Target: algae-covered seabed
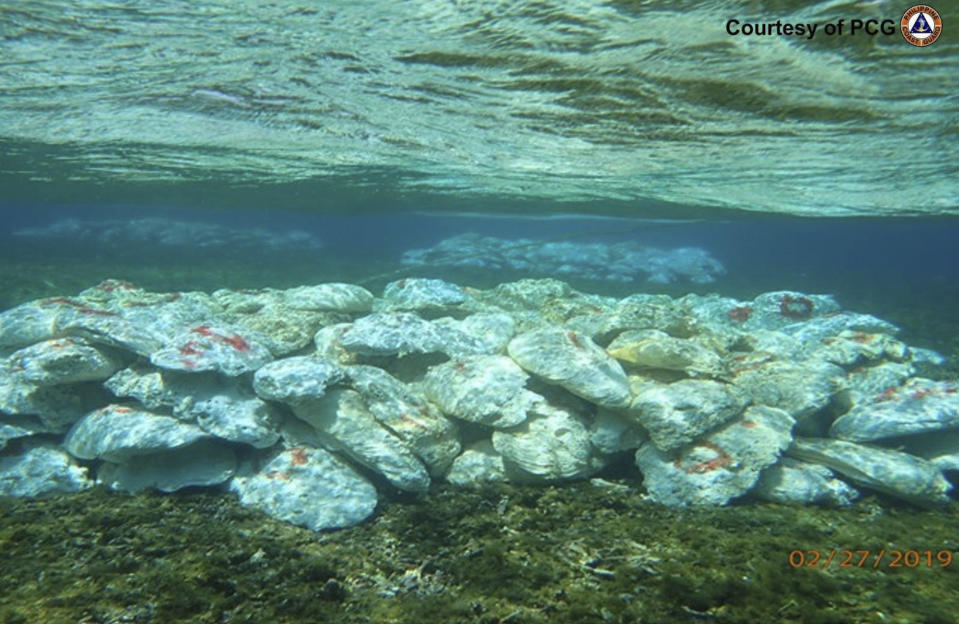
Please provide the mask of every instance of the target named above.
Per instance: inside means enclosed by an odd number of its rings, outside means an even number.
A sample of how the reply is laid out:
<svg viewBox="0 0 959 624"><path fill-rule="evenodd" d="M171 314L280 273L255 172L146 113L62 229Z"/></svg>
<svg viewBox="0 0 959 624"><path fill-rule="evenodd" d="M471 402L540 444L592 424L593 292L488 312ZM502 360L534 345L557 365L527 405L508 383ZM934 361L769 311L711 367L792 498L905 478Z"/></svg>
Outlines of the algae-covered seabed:
<svg viewBox="0 0 959 624"><path fill-rule="evenodd" d="M0 589L2 622L634 622L805 622L847 624L852 622L953 623L959 606L959 554L950 567L888 568L889 557L878 567L839 567L837 557L828 568L790 568L789 552L838 549L958 550L959 506L923 512L867 498L849 509L829 510L763 504L713 509L671 510L645 502L635 489L598 487L581 482L561 487L497 487L474 493L438 486L422 500L389 500L374 519L351 529L319 534L281 523L239 506L231 496L202 493L130 496L99 491L40 500L0 500Z"/></svg>
<svg viewBox="0 0 959 624"><path fill-rule="evenodd" d="M639 622L848 622L952 623L959 612L959 503L927 511L869 495L851 508L834 510L750 503L715 509L671 510L646 502L628 455L607 477L612 487L583 482L553 487L499 486L474 493L439 484L423 499L386 495L374 518L354 528L321 535L282 523L240 506L230 494L192 492L133 496L100 491L32 500L0 499L0 622ZM62 254L29 246L7 252L0 270L2 309L37 297L72 294L106 277L128 279L153 290L210 289L225 287L289 286L335 280L362 282L377 293L395 267L284 259L273 266L261 259L181 257L178 265L160 257L118 263L116 257ZM914 293L874 293L863 286L836 294L847 308L874 313L903 326L906 342L938 349L951 359L940 375L957 376L953 307L945 300L937 307ZM957 554L951 566L890 567L888 554L878 567L840 567L838 558L827 568L792 568L788 559L793 550L828 552L832 550L947 550ZM697 288L745 298L776 286L727 282ZM476 286L493 285L448 272L446 278ZM677 286L658 289L679 296L690 288ZM574 284L584 290L604 285Z"/></svg>

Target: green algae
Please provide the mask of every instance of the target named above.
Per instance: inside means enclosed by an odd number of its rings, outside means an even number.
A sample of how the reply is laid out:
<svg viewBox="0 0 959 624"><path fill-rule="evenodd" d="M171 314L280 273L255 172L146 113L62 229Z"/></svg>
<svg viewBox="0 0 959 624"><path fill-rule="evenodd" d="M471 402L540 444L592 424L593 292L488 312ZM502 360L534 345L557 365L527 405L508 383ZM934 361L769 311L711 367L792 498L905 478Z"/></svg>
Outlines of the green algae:
<svg viewBox="0 0 959 624"><path fill-rule="evenodd" d="M293 527L239 506L230 494L200 493L121 495L100 490L34 500L0 499L0 622L478 622L760 622L951 622L958 607L959 553L950 567L878 567L790 567L789 554L794 550L869 549L958 550L959 503L937 510L918 510L868 498L845 510L752 503L724 508L674 510L646 502L637 489L621 483L582 483L551 487L498 486L476 492L436 486L424 499L390 500L372 520L351 529L319 534Z"/></svg>

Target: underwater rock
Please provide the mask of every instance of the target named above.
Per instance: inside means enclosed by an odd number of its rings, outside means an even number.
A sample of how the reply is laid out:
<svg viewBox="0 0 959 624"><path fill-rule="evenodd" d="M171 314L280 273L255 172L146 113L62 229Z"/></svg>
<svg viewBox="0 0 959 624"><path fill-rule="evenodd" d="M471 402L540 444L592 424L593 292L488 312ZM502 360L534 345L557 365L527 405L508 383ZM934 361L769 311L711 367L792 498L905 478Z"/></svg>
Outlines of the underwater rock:
<svg viewBox="0 0 959 624"><path fill-rule="evenodd" d="M618 408L627 407L631 400L627 378L621 366L589 338L574 331L560 328L548 328L524 333L509 342L508 351L511 358L527 371L551 383L559 385L574 394L603 407Z"/></svg>
<svg viewBox="0 0 959 624"><path fill-rule="evenodd" d="M540 402L522 425L506 430L495 430L492 435L492 446L502 456L505 469L510 480L522 482L543 482L584 477L592 474L602 468L603 462L593 454L589 439L589 433L583 420L559 408Z"/></svg>
<svg viewBox="0 0 959 624"><path fill-rule="evenodd" d="M216 371L228 376L235 376L254 371L274 359L268 348L248 333L244 336L233 328L219 324L200 324L173 338L173 346L157 350L150 355L150 361L155 365L165 369L192 372Z"/></svg>
<svg viewBox="0 0 959 624"><path fill-rule="evenodd" d="M848 412L837 419L829 430L829 436L855 442L861 442L914 434L951 430L959 428L959 385L955 382L936 382L916 377L901 387L893 387L871 400L857 404Z"/></svg>
<svg viewBox="0 0 959 624"><path fill-rule="evenodd" d="M726 424L705 437L673 454L662 451L654 443L646 443L636 452L636 464L643 474L643 482L653 501L672 507L682 507L692 505L724 505L731 499L746 493L757 481L762 470L777 461L781 453L789 446L794 421L785 411L765 406L752 406L745 411L742 417Z"/></svg>
<svg viewBox="0 0 959 624"><path fill-rule="evenodd" d="M103 381L123 366L120 359L113 354L88 344L81 339L64 338L44 341L16 351L7 358L6 367L20 375L28 382L37 386L45 386L87 381Z"/></svg>
<svg viewBox="0 0 959 624"><path fill-rule="evenodd" d="M408 278L388 283L383 292L381 311L418 311L441 310L457 306L466 301L467 296L463 289L455 284L436 279L414 278Z"/></svg>
<svg viewBox="0 0 959 624"><path fill-rule="evenodd" d="M668 384L647 385L636 397L628 411L648 432L652 443L662 451L670 451L690 442L706 432L738 416L750 402L748 395L737 387L710 380L695 380L687 379Z"/></svg>
<svg viewBox="0 0 959 624"><path fill-rule="evenodd" d="M65 493L74 492L91 487L94 482L87 476L87 470L77 465L75 461L56 444L40 441L24 441L20 454L0 456L0 496L31 497L54 492Z"/></svg>
<svg viewBox="0 0 959 624"><path fill-rule="evenodd" d="M458 358L431 368L423 381L426 396L439 406L444 413L460 419L498 428L506 428L521 424L527 418L527 413L536 402L544 400L540 396L524 388L529 376L509 357L497 355L481 355Z"/></svg>
<svg viewBox="0 0 959 624"><path fill-rule="evenodd" d="M351 526L364 520L374 511L377 501L376 489L347 464L324 449L300 446L282 451L255 473L238 475L230 482L230 489L238 495L241 503L258 509L275 518L317 531Z"/></svg>
<svg viewBox="0 0 959 624"><path fill-rule="evenodd" d="M503 482L507 481L506 469L503 460L503 456L496 451L490 440L481 440L466 448L460 455L455 458L449 471L445 477L446 481L460 487L481 487L486 484Z"/></svg>
<svg viewBox="0 0 959 624"><path fill-rule="evenodd" d="M341 450L361 464L384 476L388 481L401 490L422 493L429 489L430 477L425 466L399 438L380 424L368 410L362 396L357 391L341 388L333 388L328 391L323 398L306 402L299 402L292 406L296 415L313 426L327 445Z"/></svg>
<svg viewBox="0 0 959 624"><path fill-rule="evenodd" d="M302 356L295 356L271 362L258 369L253 378L253 387L259 397L264 399L293 404L300 400L318 399L324 395L328 387L343 380L345 376L341 367L334 362L320 357Z"/></svg>
<svg viewBox="0 0 959 624"><path fill-rule="evenodd" d="M689 340L672 337L660 330L632 330L621 333L606 349L607 353L621 362L644 368L680 371L692 376L705 376L716 377L723 373L722 359L714 352Z"/></svg>
<svg viewBox="0 0 959 624"><path fill-rule="evenodd" d="M951 486L937 467L928 461L912 455L894 450L856 444L851 442L821 438L797 438L787 451L790 456L803 461L823 465L845 476L857 484L918 504L947 502Z"/></svg>
<svg viewBox="0 0 959 624"><path fill-rule="evenodd" d="M64 447L73 456L82 459L101 459L118 463L123 463L136 456L185 446L210 435L195 425L184 423L171 417L156 414L129 406L113 404L99 409L87 415L75 424L65 438Z"/></svg>
<svg viewBox="0 0 959 624"><path fill-rule="evenodd" d="M833 472L824 466L803 462L784 456L780 462L764 470L752 493L759 499L773 502L789 504L817 504L827 506L843 506L851 504L860 494L857 490L844 482L835 478Z"/></svg>
<svg viewBox="0 0 959 624"><path fill-rule="evenodd" d="M211 440L199 440L189 445L154 453L139 455L125 463L103 462L97 474L97 482L115 490L138 492L151 488L166 492L173 492L190 486L210 486L223 483L232 477L236 470L236 455L230 448Z"/></svg>

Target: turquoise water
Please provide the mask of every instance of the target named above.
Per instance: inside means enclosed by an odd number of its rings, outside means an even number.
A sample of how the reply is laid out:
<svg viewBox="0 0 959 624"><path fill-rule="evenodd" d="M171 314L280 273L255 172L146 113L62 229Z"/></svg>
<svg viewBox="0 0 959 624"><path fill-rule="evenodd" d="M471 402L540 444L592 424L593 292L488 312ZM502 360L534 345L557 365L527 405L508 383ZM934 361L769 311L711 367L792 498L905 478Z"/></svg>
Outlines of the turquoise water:
<svg viewBox="0 0 959 624"><path fill-rule="evenodd" d="M798 37L729 36L726 21L831 22L899 18L906 7L891 1L748 4L721 1L672 3L666 6L643 2L451 2L421 0L396 4L331 2L317 7L292 2L110 3L100 1L15 3L0 8L0 139L4 190L17 199L107 199L262 208L280 203L310 210L348 210L416 205L498 212L514 210L516 202L538 211L636 212L704 207L808 215L954 214L956 210L957 39L946 15L942 37L927 49L907 45L899 34Z"/></svg>

